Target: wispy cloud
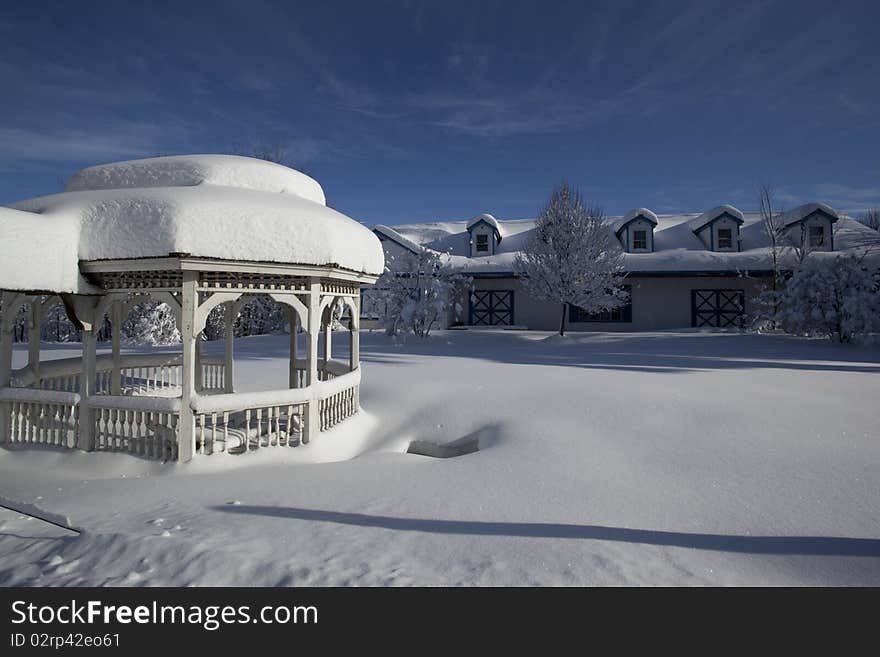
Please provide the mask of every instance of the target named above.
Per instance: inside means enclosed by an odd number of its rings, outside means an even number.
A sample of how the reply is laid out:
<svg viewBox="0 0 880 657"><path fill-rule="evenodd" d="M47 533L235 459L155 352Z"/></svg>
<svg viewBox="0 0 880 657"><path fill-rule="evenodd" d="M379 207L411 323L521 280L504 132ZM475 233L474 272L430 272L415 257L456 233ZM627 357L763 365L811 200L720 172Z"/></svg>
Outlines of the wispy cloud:
<svg viewBox="0 0 880 657"><path fill-rule="evenodd" d="M423 121L461 135L493 138L529 134L539 134L577 129L612 114L617 105L614 101L591 101L574 97L564 92L553 90L538 90L525 94L517 94L501 96L479 96L430 93L410 96L406 101L407 106L421 111Z"/></svg>

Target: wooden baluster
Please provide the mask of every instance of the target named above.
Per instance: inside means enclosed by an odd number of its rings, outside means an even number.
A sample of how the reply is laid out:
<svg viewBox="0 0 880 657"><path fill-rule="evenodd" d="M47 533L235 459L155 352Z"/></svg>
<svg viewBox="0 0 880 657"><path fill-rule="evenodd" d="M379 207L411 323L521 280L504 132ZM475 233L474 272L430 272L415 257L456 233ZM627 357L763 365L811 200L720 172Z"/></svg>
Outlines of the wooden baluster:
<svg viewBox="0 0 880 657"><path fill-rule="evenodd" d="M228 430L229 416L229 412L223 412L223 425L224 441L224 445L223 449L228 451Z"/></svg>
<svg viewBox="0 0 880 657"><path fill-rule="evenodd" d="M217 437L217 413L212 411L211 418L211 455L216 451Z"/></svg>
<svg viewBox="0 0 880 657"><path fill-rule="evenodd" d="M135 410L132 414L132 443L134 446L134 453L139 456L143 456L143 446L142 411Z"/></svg>
<svg viewBox="0 0 880 657"><path fill-rule="evenodd" d="M118 426L119 422L119 411L116 409L111 409L110 414L110 448L117 449L120 445L120 439Z"/></svg>
<svg viewBox="0 0 880 657"><path fill-rule="evenodd" d="M42 404L36 403L32 403L33 409L33 435L32 442L38 445L41 441L41 414Z"/></svg>
<svg viewBox="0 0 880 657"><path fill-rule="evenodd" d="M164 413L159 412L155 414L157 431L155 432L157 437L157 459L164 461L168 459L168 453L169 447L167 443L167 437L166 424L167 420Z"/></svg>
<svg viewBox="0 0 880 657"><path fill-rule="evenodd" d="M247 409L245 412L245 422L246 425L245 430L245 441L246 451L250 449L250 443L251 421L251 410Z"/></svg>
<svg viewBox="0 0 880 657"><path fill-rule="evenodd" d="M61 434L63 442L62 441L63 446L69 448L72 446L70 436L70 431L72 408L65 404L61 409L61 415L60 419L61 423Z"/></svg>
<svg viewBox="0 0 880 657"><path fill-rule="evenodd" d="M201 412L198 416L198 420L200 425L200 450L202 454L207 454L206 447L205 422L205 414Z"/></svg>
<svg viewBox="0 0 880 657"><path fill-rule="evenodd" d="M178 456L179 444L177 428L178 426L178 413L168 413L170 434L172 438L171 443L172 459L177 462Z"/></svg>
<svg viewBox="0 0 880 657"><path fill-rule="evenodd" d="M24 403L18 401L14 406L13 415L14 413L14 426L13 426L14 442L23 443L24 433L24 415L26 411Z"/></svg>
<svg viewBox="0 0 880 657"><path fill-rule="evenodd" d="M36 441L37 420L38 410L36 404L32 403L28 403L28 416L29 420L28 425L28 443L35 443Z"/></svg>
<svg viewBox="0 0 880 657"><path fill-rule="evenodd" d="M141 454L146 457L151 457L151 442L149 436L149 430L148 425L150 416L149 412L141 411Z"/></svg>
<svg viewBox="0 0 880 657"><path fill-rule="evenodd" d="M45 438L47 443L56 447L58 443L58 437L57 433L58 429L58 423L56 417L58 410L58 404L48 404L46 407L46 426L45 430L46 436Z"/></svg>
<svg viewBox="0 0 880 657"><path fill-rule="evenodd" d="M158 425L158 419L157 414L153 411L148 411L146 415L146 420L151 428L152 435L148 434L149 437L148 454L151 459L159 459L158 448L158 433L156 429Z"/></svg>
<svg viewBox="0 0 880 657"><path fill-rule="evenodd" d="M167 428L168 420L166 413L156 413L156 426L158 427L157 436L157 460L168 461L171 457L172 446L169 444Z"/></svg>

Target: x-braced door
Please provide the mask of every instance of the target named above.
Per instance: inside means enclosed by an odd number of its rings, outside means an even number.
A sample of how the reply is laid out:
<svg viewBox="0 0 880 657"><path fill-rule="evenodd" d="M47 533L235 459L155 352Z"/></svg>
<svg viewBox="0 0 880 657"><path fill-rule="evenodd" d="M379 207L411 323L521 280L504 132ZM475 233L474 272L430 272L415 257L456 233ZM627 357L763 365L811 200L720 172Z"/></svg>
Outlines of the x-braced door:
<svg viewBox="0 0 880 657"><path fill-rule="evenodd" d="M715 290L707 289L701 289L692 290L692 327L742 327L744 314L744 291L736 289L719 289Z"/></svg>
<svg viewBox="0 0 880 657"><path fill-rule="evenodd" d="M477 290L472 293L470 307L470 325L513 325L513 290Z"/></svg>

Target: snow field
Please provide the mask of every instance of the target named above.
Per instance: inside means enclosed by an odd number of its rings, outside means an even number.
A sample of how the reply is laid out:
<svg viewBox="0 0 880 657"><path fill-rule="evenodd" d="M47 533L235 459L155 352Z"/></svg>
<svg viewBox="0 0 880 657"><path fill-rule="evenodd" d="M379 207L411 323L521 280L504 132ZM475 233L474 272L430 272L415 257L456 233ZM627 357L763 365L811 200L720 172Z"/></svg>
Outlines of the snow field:
<svg viewBox="0 0 880 657"><path fill-rule="evenodd" d="M5 584L286 585L583 585L599 584L824 585L880 584L880 439L875 399L880 349L785 337L683 331L642 334L578 334L560 340L545 333L441 331L426 341L393 342L378 333L362 333L363 380L360 397L365 413L320 436L309 446L242 456L206 457L186 466L145 462L126 455L22 451L0 451L0 494L66 516L85 532L80 536L46 536L24 530L19 519L0 516L0 582ZM236 341L236 377L240 390L270 389L287 381L286 336L264 336ZM481 451L457 458L435 459L403 453L410 440L448 441L470 435L478 437ZM344 345L334 345L334 357L344 358Z"/></svg>

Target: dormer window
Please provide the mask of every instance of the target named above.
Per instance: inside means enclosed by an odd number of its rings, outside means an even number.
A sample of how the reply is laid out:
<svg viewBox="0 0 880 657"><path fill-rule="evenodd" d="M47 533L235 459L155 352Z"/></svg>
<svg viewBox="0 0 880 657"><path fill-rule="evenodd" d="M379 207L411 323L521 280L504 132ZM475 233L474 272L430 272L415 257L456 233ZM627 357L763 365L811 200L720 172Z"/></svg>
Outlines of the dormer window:
<svg viewBox="0 0 880 657"><path fill-rule="evenodd" d="M633 250L647 250L647 230L633 230Z"/></svg>
<svg viewBox="0 0 880 657"><path fill-rule="evenodd" d="M714 208L689 221L688 224L693 232L707 250L718 252L739 252L741 247L740 236L740 228L744 222L744 217L741 211L730 205L725 204Z"/></svg>
<svg viewBox="0 0 880 657"><path fill-rule="evenodd" d="M502 237L500 224L492 215L486 214L482 214L470 220L467 224L467 230L469 234L470 253L471 257L495 255L501 242Z"/></svg>
<svg viewBox="0 0 880 657"><path fill-rule="evenodd" d="M801 245L805 250L834 251L834 225L840 218L839 214L832 208L826 204L819 202L812 202L790 210L778 216L777 220L785 229L789 239L792 243Z"/></svg>
<svg viewBox="0 0 880 657"><path fill-rule="evenodd" d="M610 225L622 248L628 253L649 253L654 251L654 229L658 223L657 216L650 210L646 208L637 208L630 211L625 215L612 221Z"/></svg>

